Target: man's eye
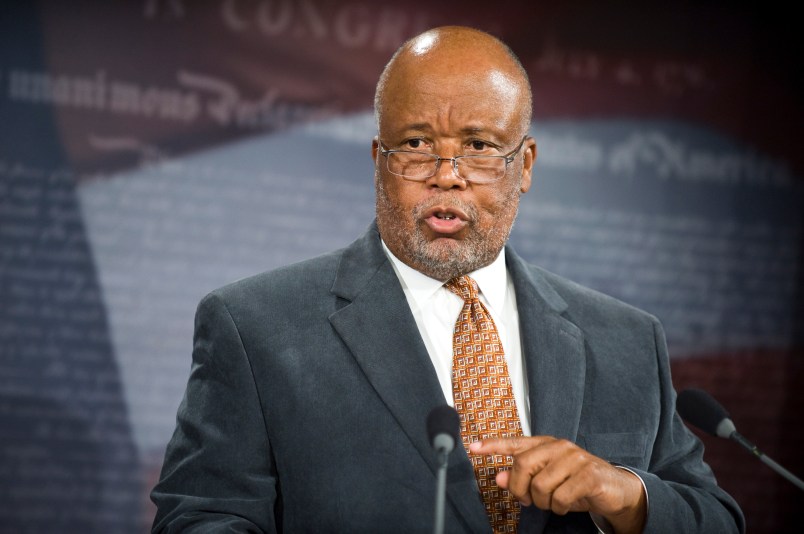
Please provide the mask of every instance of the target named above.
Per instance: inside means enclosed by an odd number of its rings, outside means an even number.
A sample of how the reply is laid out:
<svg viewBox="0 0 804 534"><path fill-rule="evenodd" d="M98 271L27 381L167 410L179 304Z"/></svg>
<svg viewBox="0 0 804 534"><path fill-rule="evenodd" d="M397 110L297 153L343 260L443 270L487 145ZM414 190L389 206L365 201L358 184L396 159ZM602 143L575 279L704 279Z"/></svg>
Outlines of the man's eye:
<svg viewBox="0 0 804 534"><path fill-rule="evenodd" d="M478 151L482 151L488 148L488 147L487 143L477 140L473 140L475 141L471 141L470 145L473 150Z"/></svg>
<svg viewBox="0 0 804 534"><path fill-rule="evenodd" d="M406 140L407 148L415 149L418 149L423 147L423 143L421 139L411 139L407 141Z"/></svg>

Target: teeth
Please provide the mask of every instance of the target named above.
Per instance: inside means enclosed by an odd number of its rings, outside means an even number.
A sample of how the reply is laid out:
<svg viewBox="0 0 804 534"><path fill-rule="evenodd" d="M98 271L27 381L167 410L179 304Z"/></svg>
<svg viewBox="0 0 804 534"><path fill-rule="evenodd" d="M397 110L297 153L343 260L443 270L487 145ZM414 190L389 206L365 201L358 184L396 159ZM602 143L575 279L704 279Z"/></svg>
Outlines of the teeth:
<svg viewBox="0 0 804 534"><path fill-rule="evenodd" d="M451 220L455 218L456 217L452 214L447 214L440 213L436 214L436 216L441 219L447 220Z"/></svg>

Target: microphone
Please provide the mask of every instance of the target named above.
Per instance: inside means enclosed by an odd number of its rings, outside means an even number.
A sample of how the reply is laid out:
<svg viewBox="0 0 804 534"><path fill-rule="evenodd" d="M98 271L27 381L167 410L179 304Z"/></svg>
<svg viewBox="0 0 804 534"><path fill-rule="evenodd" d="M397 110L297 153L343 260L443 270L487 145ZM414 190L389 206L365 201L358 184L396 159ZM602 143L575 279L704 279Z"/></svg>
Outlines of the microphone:
<svg viewBox="0 0 804 534"><path fill-rule="evenodd" d="M426 423L428 436L430 443L437 455L438 466L434 526L433 530L434 534L442 534L444 530L444 521L447 467L449 454L460 440L460 422L458 413L451 407L447 405L439 405L428 414Z"/></svg>
<svg viewBox="0 0 804 534"><path fill-rule="evenodd" d="M786 478L800 489L804 490L804 482L799 478L760 451L757 447L738 432L728 413L722 405L704 390L691 388L681 391L678 395L676 405L677 410L683 419L711 435L735 441L745 448L760 460L776 472Z"/></svg>
<svg viewBox="0 0 804 534"><path fill-rule="evenodd" d="M736 429L726 410L710 395L706 391L699 389L688 389L679 393L676 404L679 414L690 423L711 435L723 438L730 439Z"/></svg>

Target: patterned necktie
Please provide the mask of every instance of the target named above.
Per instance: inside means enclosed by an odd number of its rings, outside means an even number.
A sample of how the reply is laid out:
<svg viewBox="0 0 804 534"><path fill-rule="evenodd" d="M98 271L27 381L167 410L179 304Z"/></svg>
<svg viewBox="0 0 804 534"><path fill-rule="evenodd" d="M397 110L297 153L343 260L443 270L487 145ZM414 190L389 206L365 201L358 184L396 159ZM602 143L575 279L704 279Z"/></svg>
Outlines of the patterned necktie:
<svg viewBox="0 0 804 534"><path fill-rule="evenodd" d="M494 322L484 305L479 301L477 283L467 275L449 280L444 286L463 299L465 303L455 324L453 342L453 364L452 379L455 408L460 415L462 442L467 450L470 443L487 438L521 435L522 431L503 348ZM496 472L512 465L511 457L502 455L484 456L470 455L478 484L494 533L516 532L521 505L507 491L498 487L495 480Z"/></svg>

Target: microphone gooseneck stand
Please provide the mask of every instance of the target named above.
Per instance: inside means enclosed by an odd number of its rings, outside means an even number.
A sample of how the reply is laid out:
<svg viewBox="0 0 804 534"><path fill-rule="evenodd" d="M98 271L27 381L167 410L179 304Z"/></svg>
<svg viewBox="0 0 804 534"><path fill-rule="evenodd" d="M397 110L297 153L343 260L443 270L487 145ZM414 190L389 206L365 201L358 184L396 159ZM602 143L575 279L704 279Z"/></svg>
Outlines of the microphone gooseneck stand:
<svg viewBox="0 0 804 534"><path fill-rule="evenodd" d="M725 408L716 400L704 390L691 388L682 391L678 394L676 406L679 413L683 419L711 435L735 441L772 469L802 490L804 490L804 481L763 453L751 442L739 433Z"/></svg>

